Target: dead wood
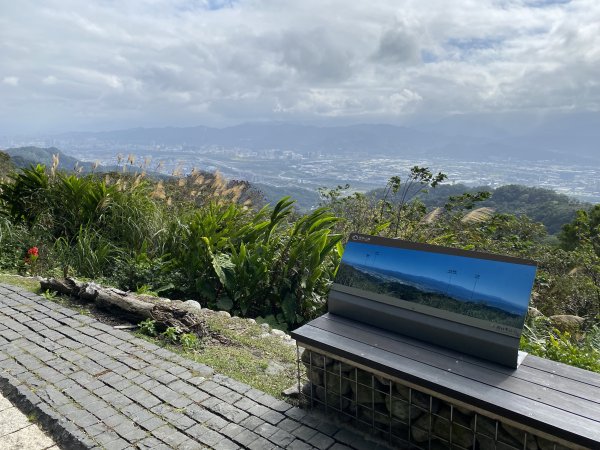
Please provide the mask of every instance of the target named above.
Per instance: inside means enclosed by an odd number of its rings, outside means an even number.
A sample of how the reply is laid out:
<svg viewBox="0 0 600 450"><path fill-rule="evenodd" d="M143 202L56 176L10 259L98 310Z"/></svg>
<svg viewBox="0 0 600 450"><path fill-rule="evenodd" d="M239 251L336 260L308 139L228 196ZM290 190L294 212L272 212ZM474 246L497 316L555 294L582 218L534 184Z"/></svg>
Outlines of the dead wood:
<svg viewBox="0 0 600 450"><path fill-rule="evenodd" d="M140 296L113 288L105 288L93 283L80 282L72 278L58 279L51 278L39 280L42 290L51 290L83 300L94 303L99 307L117 314L123 315L140 321L148 319L155 320L157 329L165 329L169 327L175 327L182 333L193 333L201 337L206 335L206 328L203 318L188 308L184 308L184 303L177 301L171 302L164 299L156 299L146 296Z"/></svg>

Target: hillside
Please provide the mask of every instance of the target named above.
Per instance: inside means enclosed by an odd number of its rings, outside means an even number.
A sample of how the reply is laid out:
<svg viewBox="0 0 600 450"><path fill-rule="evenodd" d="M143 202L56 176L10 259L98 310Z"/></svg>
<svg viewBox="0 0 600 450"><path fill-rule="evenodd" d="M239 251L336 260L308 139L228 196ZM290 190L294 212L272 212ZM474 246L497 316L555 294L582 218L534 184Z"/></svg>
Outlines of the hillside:
<svg viewBox="0 0 600 450"><path fill-rule="evenodd" d="M529 216L533 221L543 223L550 234L555 234L559 232L563 224L570 222L574 218L576 210L592 206L563 194L558 193L550 189L517 185L507 185L495 189L486 186L472 187L462 184L441 185L420 197L428 208L443 207L447 202L449 197L460 195L466 192L473 193L480 191L492 192L491 198L477 205L494 208L497 212ZM4 156L0 156L0 177L14 167L27 167L40 163L51 167L53 155L58 154L61 170L72 170L76 167L80 167L84 173L92 170L92 163L81 161L65 154L57 148L22 147L6 149ZM255 204L260 204L264 201L274 204L283 196L290 195L297 201L297 206L300 210L307 211L317 206L319 199L318 192L300 187L279 187L266 184L245 183L245 189L254 191L253 198ZM102 167L97 168L97 172L121 171L121 167ZM382 197L383 189L370 191L369 195ZM170 178L158 173L147 173L154 178ZM6 156L10 156L10 162Z"/></svg>
<svg viewBox="0 0 600 450"><path fill-rule="evenodd" d="M9 155L13 164L18 167L28 167L31 165L42 164L50 167L53 162L53 155L58 155L61 169L66 170L72 170L77 166L87 171L92 169L92 163L79 161L78 159L67 155L57 148L53 147L45 148L31 146L29 147L10 148L5 150L5 153Z"/></svg>
<svg viewBox="0 0 600 450"><path fill-rule="evenodd" d="M468 193L472 194L482 191L491 192L491 198L477 203L477 207L489 207L502 214L513 214L519 216L526 216L534 221L544 224L549 234L555 234L559 232L564 224L573 220L577 210L590 208L591 204L583 202L563 194L558 193L551 189L518 185L509 185L493 188L486 186L473 187L462 184L443 185L442 184L426 193L420 194L419 199L429 208L442 207L448 202L450 197ZM377 189L368 194L381 198L383 194L383 189Z"/></svg>
<svg viewBox="0 0 600 450"><path fill-rule="evenodd" d="M14 168L15 167L9 155L1 151L0 152L0 180L4 179Z"/></svg>

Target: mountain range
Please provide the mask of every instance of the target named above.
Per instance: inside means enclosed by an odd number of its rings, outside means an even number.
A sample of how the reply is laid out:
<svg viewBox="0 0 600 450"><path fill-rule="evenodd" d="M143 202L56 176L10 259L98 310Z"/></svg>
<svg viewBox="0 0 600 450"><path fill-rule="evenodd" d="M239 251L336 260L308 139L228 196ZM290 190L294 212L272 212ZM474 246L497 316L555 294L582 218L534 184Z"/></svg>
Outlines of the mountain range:
<svg viewBox="0 0 600 450"><path fill-rule="evenodd" d="M525 126L518 127L513 124L499 126L492 122L478 121L474 118L459 117L449 118L429 124L416 126L401 126L385 124L363 124L339 126L318 126L275 122L261 123L248 123L222 128L202 126L188 127L136 128L111 131L66 133L54 137L63 139L121 144L156 145L183 145L195 147L218 146L229 148L236 147L252 150L276 149L291 150L301 153L314 152L350 155L354 154L402 157L446 157L461 160L476 160L519 159L600 163L600 154L598 147L600 140L600 112L576 114L550 117Z"/></svg>

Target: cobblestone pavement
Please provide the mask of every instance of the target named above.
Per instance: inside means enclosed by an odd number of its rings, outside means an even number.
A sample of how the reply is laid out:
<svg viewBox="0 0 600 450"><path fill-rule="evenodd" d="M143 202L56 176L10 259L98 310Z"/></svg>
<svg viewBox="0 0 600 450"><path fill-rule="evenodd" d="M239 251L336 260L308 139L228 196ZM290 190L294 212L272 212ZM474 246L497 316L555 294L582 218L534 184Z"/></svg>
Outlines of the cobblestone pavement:
<svg viewBox="0 0 600 450"><path fill-rule="evenodd" d="M38 426L30 422L27 417L7 400L4 396L0 395L0 449L7 450L59 450L52 439L47 436Z"/></svg>
<svg viewBox="0 0 600 450"><path fill-rule="evenodd" d="M284 448L291 449L377 449L376 445L347 428L341 428L315 413L300 409L223 375L215 374L211 368L184 358L123 331L118 330L19 288L0 283L0 390L27 414L34 414L62 448L149 449L196 449L200 448L233 449L239 448L258 449Z"/></svg>

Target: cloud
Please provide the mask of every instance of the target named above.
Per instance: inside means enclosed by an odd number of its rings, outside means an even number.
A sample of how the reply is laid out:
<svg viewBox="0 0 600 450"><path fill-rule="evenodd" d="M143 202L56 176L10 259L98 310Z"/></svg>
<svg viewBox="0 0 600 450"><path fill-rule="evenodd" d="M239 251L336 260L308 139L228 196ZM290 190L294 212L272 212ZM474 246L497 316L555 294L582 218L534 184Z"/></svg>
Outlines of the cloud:
<svg viewBox="0 0 600 450"><path fill-rule="evenodd" d="M385 63L400 64L415 64L421 61L421 51L420 46L424 44L416 33L410 31L408 26L400 24L382 32L379 42L378 48L374 56L375 60Z"/></svg>
<svg viewBox="0 0 600 450"><path fill-rule="evenodd" d="M60 129L133 126L154 124L175 125L211 124L224 125L249 120L306 120L344 118L355 121L376 117L381 121L400 122L414 117L441 116L458 113L600 110L600 87L596 74L600 72L600 1L588 0L573 2L543 0L434 0L382 1L308 0L284 3L277 0L157 0L131 1L103 0L49 0L41 4L33 0L5 4L0 19L0 55L5 75L1 75L0 133L43 126Z"/></svg>
<svg viewBox="0 0 600 450"><path fill-rule="evenodd" d="M6 76L8 77L4 77L2 81L5 85L12 86L18 86L19 82L19 78L14 76Z"/></svg>
<svg viewBox="0 0 600 450"><path fill-rule="evenodd" d="M57 78L51 75L47 76L42 79L42 83L45 85L53 85L57 83L58 82Z"/></svg>

